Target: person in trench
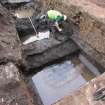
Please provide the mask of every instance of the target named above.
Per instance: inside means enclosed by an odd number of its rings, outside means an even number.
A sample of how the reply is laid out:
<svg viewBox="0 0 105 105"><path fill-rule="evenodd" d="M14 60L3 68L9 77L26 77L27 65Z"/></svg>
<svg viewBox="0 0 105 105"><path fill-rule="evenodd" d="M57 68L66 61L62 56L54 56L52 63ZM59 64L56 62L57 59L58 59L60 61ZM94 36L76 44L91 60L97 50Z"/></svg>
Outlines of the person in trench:
<svg viewBox="0 0 105 105"><path fill-rule="evenodd" d="M54 10L50 10L48 11L47 12L47 13L41 16L40 19L43 19L41 20L46 19L50 25L50 23L53 23L52 27L53 26L55 26L60 33L63 29L60 27L60 24L67 20L67 16L62 14L61 12Z"/></svg>

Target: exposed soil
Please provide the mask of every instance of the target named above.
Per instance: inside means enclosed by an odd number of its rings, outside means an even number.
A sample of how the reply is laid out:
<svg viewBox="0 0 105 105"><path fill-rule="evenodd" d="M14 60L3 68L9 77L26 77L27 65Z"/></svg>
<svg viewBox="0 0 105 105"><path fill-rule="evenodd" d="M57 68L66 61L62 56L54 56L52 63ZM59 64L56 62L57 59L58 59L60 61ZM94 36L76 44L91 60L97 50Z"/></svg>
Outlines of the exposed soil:
<svg viewBox="0 0 105 105"><path fill-rule="evenodd" d="M103 7L104 9L105 7L105 0L89 0L99 6Z"/></svg>

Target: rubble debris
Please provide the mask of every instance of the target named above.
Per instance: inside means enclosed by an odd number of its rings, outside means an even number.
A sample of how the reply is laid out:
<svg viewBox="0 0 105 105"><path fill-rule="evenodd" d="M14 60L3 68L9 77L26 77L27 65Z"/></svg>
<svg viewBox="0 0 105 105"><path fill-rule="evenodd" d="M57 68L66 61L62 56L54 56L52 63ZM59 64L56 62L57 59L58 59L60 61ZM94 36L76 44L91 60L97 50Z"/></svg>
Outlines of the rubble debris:
<svg viewBox="0 0 105 105"><path fill-rule="evenodd" d="M18 68L12 63L10 62L4 65L0 65L0 87L5 87L6 86L15 84L20 81L19 76Z"/></svg>
<svg viewBox="0 0 105 105"><path fill-rule="evenodd" d="M100 100L96 101L94 99L94 95L97 91L98 90L104 88L105 84L105 73L100 76L94 79L89 82L83 87L78 91L75 92L71 95L69 95L60 100L58 100L60 101L54 104L55 105L77 105L79 102L79 105L105 105L105 101Z"/></svg>
<svg viewBox="0 0 105 105"><path fill-rule="evenodd" d="M28 90L26 85L24 81L23 83L23 80L21 80L19 72L19 70L12 62L8 62L10 63L0 65L0 105L17 105L15 104L22 105L33 105L31 100L32 100L30 95L29 90Z"/></svg>
<svg viewBox="0 0 105 105"><path fill-rule="evenodd" d="M95 92L94 96L94 100L99 101L99 100L104 101L105 101L105 87L103 87L99 89Z"/></svg>

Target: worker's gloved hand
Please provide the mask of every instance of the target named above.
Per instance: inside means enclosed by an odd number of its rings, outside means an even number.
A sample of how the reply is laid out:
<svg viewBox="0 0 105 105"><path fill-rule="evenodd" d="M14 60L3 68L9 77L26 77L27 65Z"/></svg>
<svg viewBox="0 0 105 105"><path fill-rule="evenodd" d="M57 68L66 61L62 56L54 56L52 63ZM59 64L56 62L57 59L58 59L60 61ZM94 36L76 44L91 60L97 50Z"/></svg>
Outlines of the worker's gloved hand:
<svg viewBox="0 0 105 105"><path fill-rule="evenodd" d="M55 22L55 25L58 31L61 32L62 31L62 27L61 29L58 22Z"/></svg>
<svg viewBox="0 0 105 105"><path fill-rule="evenodd" d="M62 30L63 29L59 28L58 31L61 32Z"/></svg>

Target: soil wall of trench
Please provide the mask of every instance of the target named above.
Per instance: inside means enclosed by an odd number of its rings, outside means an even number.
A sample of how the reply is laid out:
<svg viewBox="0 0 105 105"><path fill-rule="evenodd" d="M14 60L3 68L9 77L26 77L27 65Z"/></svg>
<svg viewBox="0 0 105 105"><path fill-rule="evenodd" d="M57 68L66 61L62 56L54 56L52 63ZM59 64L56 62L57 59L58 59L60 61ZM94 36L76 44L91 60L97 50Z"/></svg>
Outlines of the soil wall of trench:
<svg viewBox="0 0 105 105"><path fill-rule="evenodd" d="M28 86L24 80L23 77L20 72L21 70L20 65L22 65L22 58L21 43L18 36L15 26L14 21L8 10L6 9L0 4L0 105L34 105L34 101L37 100L37 95L34 94L35 98L34 100L33 97L30 91L29 90ZM39 105L38 103L37 105Z"/></svg>
<svg viewBox="0 0 105 105"><path fill-rule="evenodd" d="M101 6L96 4L99 4L98 1L92 2L94 1L88 0L55 0L46 0L42 2L44 3L43 4L44 8L45 11L49 9L54 9L58 10L67 15L69 20L74 22L74 24L78 25L78 29L80 33L79 34L75 33L74 34L72 37L73 40L80 46L83 51L87 56L89 58L94 59L95 63L95 64L100 65L104 68L103 69L105 68L105 21L104 4L103 6L101 1Z"/></svg>

